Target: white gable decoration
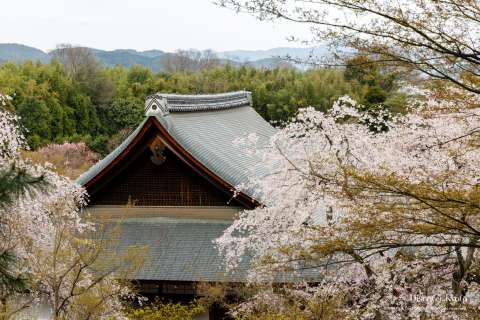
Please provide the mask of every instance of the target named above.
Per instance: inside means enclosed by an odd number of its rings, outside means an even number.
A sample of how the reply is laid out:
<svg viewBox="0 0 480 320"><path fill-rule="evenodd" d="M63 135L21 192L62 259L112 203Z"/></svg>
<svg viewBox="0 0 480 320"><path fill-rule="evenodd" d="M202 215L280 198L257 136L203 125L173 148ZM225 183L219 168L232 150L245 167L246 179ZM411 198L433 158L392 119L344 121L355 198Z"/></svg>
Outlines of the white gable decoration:
<svg viewBox="0 0 480 320"><path fill-rule="evenodd" d="M167 101L165 98L158 95L152 95L154 96L150 96L146 99L145 106L145 116L165 116L165 115L169 114L168 106L167 105Z"/></svg>

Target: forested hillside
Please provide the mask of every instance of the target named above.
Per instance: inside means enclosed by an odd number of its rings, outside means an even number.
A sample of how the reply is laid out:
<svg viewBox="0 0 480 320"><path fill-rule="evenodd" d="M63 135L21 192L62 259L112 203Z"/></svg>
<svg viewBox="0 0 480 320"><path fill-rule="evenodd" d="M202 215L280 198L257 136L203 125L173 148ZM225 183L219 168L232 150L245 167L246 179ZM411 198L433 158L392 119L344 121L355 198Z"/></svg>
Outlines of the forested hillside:
<svg viewBox="0 0 480 320"><path fill-rule="evenodd" d="M53 143L74 142L84 141L94 151L105 154L127 135L143 118L144 96L157 92L198 93L211 93L245 89L252 91L255 109L268 121L280 122L288 120L300 107L313 106L319 110L327 110L339 96L347 94L363 102L373 104L383 102L393 107L398 105L399 94L395 94L395 74L381 75L378 70L347 68L347 73L339 69L317 69L303 72L289 68L265 69L216 65L203 65L186 68L175 65L171 72L154 73L148 68L137 66L129 68L100 66L88 52L70 52L46 64L27 62L21 64L7 63L0 66L0 92L12 96L8 107L20 116L23 125L27 130L28 143L34 149Z"/></svg>

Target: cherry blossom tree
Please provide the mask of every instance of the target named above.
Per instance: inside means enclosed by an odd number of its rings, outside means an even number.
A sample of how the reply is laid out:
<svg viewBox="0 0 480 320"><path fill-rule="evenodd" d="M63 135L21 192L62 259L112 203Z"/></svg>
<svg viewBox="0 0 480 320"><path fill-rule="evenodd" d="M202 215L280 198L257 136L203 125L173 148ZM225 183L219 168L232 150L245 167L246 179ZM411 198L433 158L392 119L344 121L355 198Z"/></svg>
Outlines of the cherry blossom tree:
<svg viewBox="0 0 480 320"><path fill-rule="evenodd" d="M255 137L247 138L242 142L253 146L251 154L267 167L256 171L271 173L238 188L254 188L265 206L242 214L218 241L232 271L243 257L253 256L252 280L271 280L281 272L317 271L319 277L317 289L309 298L338 296L353 317L417 318L423 315L444 318L467 317L472 306L478 303L478 231L479 197L477 160L479 131L478 86L478 55L479 1L398 1L370 0L364 1L334 0L303 1L275 0L219 0L217 4L252 14L261 20L285 20L310 26L311 37L303 40L312 45L328 43L336 54L334 62L313 56L307 61L315 65L341 65L355 53L365 56L367 62L423 73L426 87L433 88L428 92L411 92L418 95L410 103L407 114L392 116L383 110L373 113L346 97L341 98L327 115L310 109L301 110L296 119L273 138L269 146L255 146ZM254 308L264 298L249 301Z"/></svg>
<svg viewBox="0 0 480 320"><path fill-rule="evenodd" d="M94 224L82 218L80 210L86 203L86 195L84 190L69 179L61 176L48 167L36 164L22 158L20 150L26 147L24 138L17 125L18 117L0 109L0 172L14 172L14 178L20 177L34 181L42 181L43 188L30 188L26 186L20 191L11 193L8 202L3 202L0 208L0 252L11 252L16 258L9 266L9 272L13 275L24 278L26 282L26 290L2 291L2 318L15 317L40 302L46 302L53 310L54 319L122 318L122 297L130 297L134 295L126 284L118 280L119 270L117 264L108 264L109 268L101 267L104 260L99 258L113 249L101 239L89 236L98 231ZM121 271L130 270L128 266Z"/></svg>
<svg viewBox="0 0 480 320"><path fill-rule="evenodd" d="M121 230L121 224L109 225L104 221L98 220L89 220L96 225L95 230L80 235L71 233L72 231L68 224L64 223L56 225L51 251L45 254L33 256L30 264L33 271L32 280L32 288L39 292L48 292L47 297L52 309L53 319L109 319L113 318L118 319L124 318L123 311L123 300L132 300L136 299L132 286L128 279L143 263L143 258L146 254L146 248L135 247L121 253L116 251L115 247Z"/></svg>
<svg viewBox="0 0 480 320"><path fill-rule="evenodd" d="M248 136L238 142L251 147L251 155L257 158L258 168L252 168L252 180L238 189L256 190L256 195L265 206L241 213L238 218L217 242L226 259L229 270L234 271L243 258L252 257L250 276L252 281L272 281L285 272L300 275L307 270L316 272L318 285L310 297L342 297L342 307L354 317L369 318L383 316L389 319L417 318L422 315L448 318L465 316L480 300L478 287L479 275L478 255L480 224L479 160L480 116L478 95L451 88L448 93L423 92L418 90L408 113L399 115L370 114L349 97L340 98L327 115L310 108L302 110L293 121L275 135L267 146L258 146L256 136ZM262 177L255 176L254 172L270 172Z"/></svg>

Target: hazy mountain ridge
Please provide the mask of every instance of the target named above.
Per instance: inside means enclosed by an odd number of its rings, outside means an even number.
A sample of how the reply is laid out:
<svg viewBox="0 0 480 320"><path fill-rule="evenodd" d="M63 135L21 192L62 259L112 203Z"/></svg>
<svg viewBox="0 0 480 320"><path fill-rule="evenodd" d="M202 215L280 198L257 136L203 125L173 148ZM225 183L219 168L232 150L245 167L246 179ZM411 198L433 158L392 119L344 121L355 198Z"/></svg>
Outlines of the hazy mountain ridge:
<svg viewBox="0 0 480 320"><path fill-rule="evenodd" d="M243 62L244 61L256 61L266 59L282 57L288 56L296 58L305 59L309 58L312 54L317 55L322 55L322 56L327 54L327 47L321 46L317 47L298 48L292 47L281 47L264 50L237 50L218 52L217 53L219 57L228 59L230 60Z"/></svg>
<svg viewBox="0 0 480 320"><path fill-rule="evenodd" d="M229 63L237 66L243 64L261 68L270 68L281 65L289 65L277 57L290 56L305 59L313 52L317 54L325 54L326 49L322 47L314 48L295 48L282 47L265 50L236 50L220 52L215 52L222 63ZM156 72L163 71L163 64L171 53L156 49L143 51L139 51L132 49L118 49L110 51L91 48L97 59L102 63L108 66L120 65L126 67L130 67L136 65L140 65L151 69ZM6 43L0 45L0 62L22 62L28 60L46 62L50 61L55 49L48 53L36 48L18 44Z"/></svg>
<svg viewBox="0 0 480 320"><path fill-rule="evenodd" d="M139 52L135 50L129 50L119 49L111 51L107 51L96 49L92 49L93 52L98 60L102 63L108 66L112 66L119 65L126 67L131 67L135 65L140 65L151 69L156 72L161 71L162 63L165 58L165 53L159 51L158 55L149 53Z"/></svg>
<svg viewBox="0 0 480 320"><path fill-rule="evenodd" d="M21 62L27 60L46 62L50 61L50 56L46 53L39 49L38 49L20 44L8 43L0 43L0 61L6 61Z"/></svg>

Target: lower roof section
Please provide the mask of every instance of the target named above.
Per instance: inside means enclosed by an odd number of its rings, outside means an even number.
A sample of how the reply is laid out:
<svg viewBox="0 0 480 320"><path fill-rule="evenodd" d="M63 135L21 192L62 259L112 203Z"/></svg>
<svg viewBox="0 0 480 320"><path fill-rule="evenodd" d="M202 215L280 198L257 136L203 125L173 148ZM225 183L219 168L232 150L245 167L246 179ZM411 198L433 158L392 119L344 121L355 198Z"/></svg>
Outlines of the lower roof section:
<svg viewBox="0 0 480 320"><path fill-rule="evenodd" d="M149 218L129 218L122 220L117 248L121 252L125 252L130 246L148 246L148 256L144 265L132 278L139 280L210 282L237 282L245 280L247 269L247 264L242 265L234 274L226 274L225 265L221 256L215 247L213 241L220 236L232 222L228 220L206 219L191 219L164 217L151 217Z"/></svg>
<svg viewBox="0 0 480 320"><path fill-rule="evenodd" d="M233 272L227 273L223 257L217 249L214 243L232 223L232 217L237 214L234 209L227 207L223 208L213 207L135 207L131 208L109 207L99 206L88 210L99 217L107 218L103 223L113 226L119 224L118 241L115 241L115 249L120 255L133 247L147 247L148 256L144 264L131 278L137 280L164 281L210 282L246 282L251 260L246 256ZM297 273L285 273L277 276L274 281L282 283L303 281L318 282L322 271L317 268L309 268Z"/></svg>

